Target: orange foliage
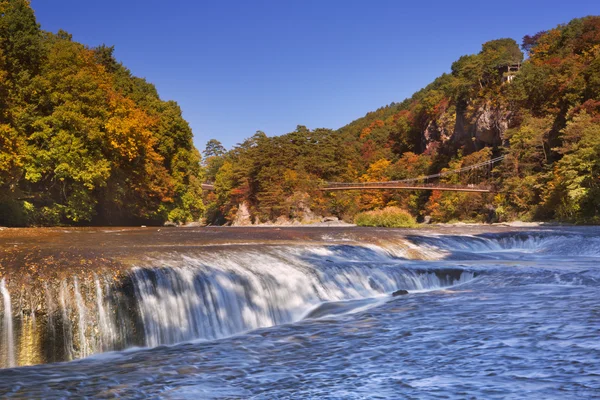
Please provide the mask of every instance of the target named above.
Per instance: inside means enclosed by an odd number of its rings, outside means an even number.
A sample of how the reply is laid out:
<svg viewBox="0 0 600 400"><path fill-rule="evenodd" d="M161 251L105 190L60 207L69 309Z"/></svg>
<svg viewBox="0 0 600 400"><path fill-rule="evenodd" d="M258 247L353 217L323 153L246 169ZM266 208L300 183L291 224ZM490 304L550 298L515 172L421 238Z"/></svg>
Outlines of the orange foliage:
<svg viewBox="0 0 600 400"><path fill-rule="evenodd" d="M384 121L378 119L371 123L368 127L364 128L361 132L360 138L363 139L371 134L374 128L375 129L385 126L385 125Z"/></svg>

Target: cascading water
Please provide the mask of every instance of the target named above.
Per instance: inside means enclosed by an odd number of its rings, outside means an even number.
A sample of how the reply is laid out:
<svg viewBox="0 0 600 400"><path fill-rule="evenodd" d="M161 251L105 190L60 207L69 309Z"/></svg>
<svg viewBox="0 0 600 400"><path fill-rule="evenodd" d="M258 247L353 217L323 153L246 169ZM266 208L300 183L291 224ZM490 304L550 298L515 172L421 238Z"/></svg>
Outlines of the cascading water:
<svg viewBox="0 0 600 400"><path fill-rule="evenodd" d="M383 296L400 288L411 290L436 289L473 279L473 272L459 270L431 272L407 268L381 248L352 246L293 247L266 247L260 250L238 249L184 255L166 254L160 258L147 260L143 266L135 267L118 280L96 275L86 279L76 276L53 285L45 284L41 291L44 311L38 312L44 322L27 334L40 338L27 340L43 345L44 356L23 357L22 363L48 362L75 359L99 352L137 346L151 347L197 339L216 339L246 331L300 320L321 303ZM4 318L4 336L13 335L12 319ZM3 366L15 365L13 361L4 361ZM5 303L9 292L4 287ZM30 312L35 317L35 305Z"/></svg>
<svg viewBox="0 0 600 400"><path fill-rule="evenodd" d="M68 294L67 282L63 281L60 287L59 297L61 313L62 320L61 318L63 332L62 333L64 348L65 358L68 360L73 359L74 350L73 348L72 325L70 317L70 311L67 298Z"/></svg>
<svg viewBox="0 0 600 400"><path fill-rule="evenodd" d="M96 301L98 317L98 327L100 334L99 341L100 339L100 348L103 350L109 350L115 341L116 339L115 327L112 320L107 312L107 306L106 308L103 294L102 285L99 278L96 275L94 281L96 289ZM108 310L110 313L110 308Z"/></svg>
<svg viewBox="0 0 600 400"><path fill-rule="evenodd" d="M33 363L69 360L105 351L122 349L133 346L154 346L198 339L207 340L224 337L250 330L297 321L307 316L323 315L323 309L347 310L353 308L343 302L381 297L399 289L414 290L438 289L470 281L476 276L473 271L462 267L421 264L417 267L407 259L442 259L451 260L518 256L522 253L574 252L572 243L578 242L577 252L595 255L599 244L597 237L529 233L470 236L449 235L411 236L402 241L387 241L361 246L349 244L220 248L210 252L166 253L159 257L149 258L117 279L111 276L95 275L86 278L75 276L40 288L40 301L27 298L25 292L15 304L30 304L27 309L12 316L11 300L6 280L2 280L0 286L4 307L2 331L3 367ZM41 348L21 350L25 341ZM561 245L566 240L570 247Z"/></svg>
<svg viewBox="0 0 600 400"><path fill-rule="evenodd" d="M5 279L0 280L0 292L3 298L4 313L3 318L3 325L5 349L6 358L5 365L9 367L12 367L16 365L15 359L14 336L13 327L12 308L10 294L6 287Z"/></svg>
<svg viewBox="0 0 600 400"><path fill-rule="evenodd" d="M138 268L133 273L133 281L140 315L144 329L145 345L150 346L193 339L212 339L226 336L248 330L290 322L300 319L307 310L321 302L380 296L400 288L411 290L439 288L472 279L473 274L468 272L459 273L454 279L430 273L412 271L397 265L374 267L359 265L334 266L322 265L318 268L296 260L296 264L288 264L275 256L262 253L246 253L241 257L219 260L220 268L212 267L206 259L185 257L185 267L152 269Z"/></svg>
<svg viewBox="0 0 600 400"><path fill-rule="evenodd" d="M210 244L142 247L131 259L136 262L114 268L80 268L80 264L59 274L19 280L5 264L1 270L0 366L41 364L114 350L110 355L90 357L82 361L0 371L0 397L32 398L82 396L205 398L293 397L297 398L354 397L423 397L423 389L461 398L467 392L475 397L548 398L570 394L569 398L592 398L598 391L597 368L600 351L597 341L600 229L573 227L512 232L502 228L485 232L471 227L428 231L357 230L317 233L309 228L277 233L282 236L307 235L307 240L291 246L288 242ZM227 235L239 237L239 230L200 230L201 235ZM125 347L155 347L122 352ZM167 348L159 345L189 342Z"/></svg>
<svg viewBox="0 0 600 400"><path fill-rule="evenodd" d="M592 235L586 235L564 232L558 234L546 232L529 232L519 233L509 232L500 234L466 235L443 235L407 236L410 241L426 259L461 259L465 257L471 259L475 257L496 259L506 257L506 252L535 255L549 255L567 257L578 256L596 257L600 256L600 237Z"/></svg>
<svg viewBox="0 0 600 400"><path fill-rule="evenodd" d="M86 329L87 325L86 314L86 307L85 305L79 289L79 283L77 278L74 278L74 291L77 309L78 313L78 330L80 350L79 353L80 357L85 357L89 355L87 342L86 337Z"/></svg>

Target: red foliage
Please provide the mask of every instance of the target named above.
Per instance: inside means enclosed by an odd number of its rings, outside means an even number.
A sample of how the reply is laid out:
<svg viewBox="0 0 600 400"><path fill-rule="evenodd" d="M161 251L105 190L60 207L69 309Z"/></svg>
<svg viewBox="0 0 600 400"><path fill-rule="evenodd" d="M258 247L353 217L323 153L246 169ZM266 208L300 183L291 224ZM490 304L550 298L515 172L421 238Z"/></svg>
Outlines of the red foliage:
<svg viewBox="0 0 600 400"><path fill-rule="evenodd" d="M576 46L575 51L580 52L600 43L600 17L595 16L584 19L583 26L583 32Z"/></svg>
<svg viewBox="0 0 600 400"><path fill-rule="evenodd" d="M370 162L375 155L377 151L377 146L373 141L369 139L362 145L361 152L361 156L363 160L367 163L371 163Z"/></svg>
<svg viewBox="0 0 600 400"><path fill-rule="evenodd" d="M591 116L593 122L600 122L600 101L591 99L578 106L573 108L569 114L569 117L573 118L572 117L582 111L584 111Z"/></svg>
<svg viewBox="0 0 600 400"><path fill-rule="evenodd" d="M433 111L436 116L439 116L443 114L447 109L450 103L450 99L448 98L444 98L434 107Z"/></svg>

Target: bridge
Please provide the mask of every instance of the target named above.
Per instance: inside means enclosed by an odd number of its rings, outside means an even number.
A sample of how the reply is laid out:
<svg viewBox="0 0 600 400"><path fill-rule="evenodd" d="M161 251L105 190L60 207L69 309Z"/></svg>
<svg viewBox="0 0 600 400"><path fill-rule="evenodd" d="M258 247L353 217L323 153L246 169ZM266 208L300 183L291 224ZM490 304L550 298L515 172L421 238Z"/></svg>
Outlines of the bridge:
<svg viewBox="0 0 600 400"><path fill-rule="evenodd" d="M467 166L457 169L419 177L393 181L369 182L327 182L319 189L323 191L356 190L388 190L392 189L409 190L429 190L485 193L494 191L494 186L480 182L485 181L492 176L492 172L494 165L504 160L505 156L501 156L486 161ZM462 180L466 180L467 183L456 184L439 182L440 178L448 177L457 176Z"/></svg>
<svg viewBox="0 0 600 400"><path fill-rule="evenodd" d="M323 191L378 190L428 190L485 193L494 192L494 187L481 181L487 181L493 174L494 165L504 160L505 156L501 156L489 160L460 168L420 177L391 181L369 182L324 182L319 190ZM451 176L457 176L468 183L453 184L449 183L439 182L440 178L450 177ZM206 183L201 185L203 190L211 191L215 190L213 183Z"/></svg>
<svg viewBox="0 0 600 400"><path fill-rule="evenodd" d="M390 182L369 182L365 183L358 183L350 184L332 183L321 188L318 190L325 191L340 191L344 190L348 191L353 190L388 190L392 189L411 190L429 190L446 191L469 192L475 192L486 193L493 192L493 188L489 185L472 185L474 184L462 185L431 183L409 184Z"/></svg>

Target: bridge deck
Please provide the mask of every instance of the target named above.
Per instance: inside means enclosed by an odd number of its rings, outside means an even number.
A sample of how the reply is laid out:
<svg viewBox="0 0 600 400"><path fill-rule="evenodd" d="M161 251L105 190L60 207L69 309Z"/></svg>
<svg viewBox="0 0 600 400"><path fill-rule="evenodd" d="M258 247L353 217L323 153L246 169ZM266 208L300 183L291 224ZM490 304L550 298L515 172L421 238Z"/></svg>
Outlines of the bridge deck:
<svg viewBox="0 0 600 400"><path fill-rule="evenodd" d="M361 185L327 186L319 189L322 191L331 191L354 190L386 190L390 189L401 190L428 190L447 191L470 192L488 193L493 191L491 187L487 186L455 186L449 185L445 186L439 185L389 185Z"/></svg>
<svg viewBox="0 0 600 400"><path fill-rule="evenodd" d="M448 185L430 184L415 185L387 184L383 183L373 184L366 183L364 184L346 184L330 185L320 188L321 191L333 191L356 190L387 190L391 189L396 190L429 190L448 191L469 192L488 193L494 191L492 187L488 186ZM216 190L213 184L202 184L201 186L203 190L210 191Z"/></svg>
<svg viewBox="0 0 600 400"><path fill-rule="evenodd" d="M433 180L438 180L443 177L464 173L475 170L484 170L490 174L495 164L504 160L505 154L492 159L450 171L443 171L435 174L414 178L406 179L399 181L377 182L353 182L349 183L337 182L322 182L323 187L318 190L325 191L364 190L429 190L446 191L469 192L487 193L495 191L494 187L486 184L479 185L469 184L447 184L438 182L436 183L421 183ZM203 190L214 191L215 189L214 185L210 183L206 183L201 185Z"/></svg>

